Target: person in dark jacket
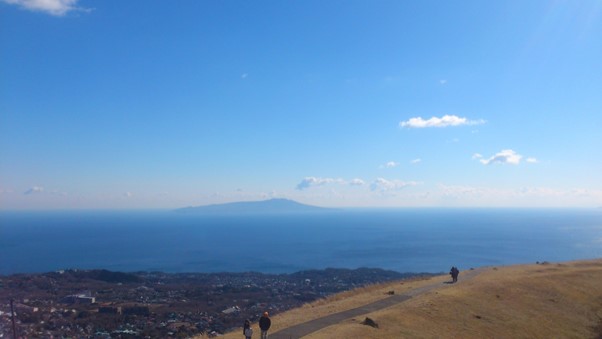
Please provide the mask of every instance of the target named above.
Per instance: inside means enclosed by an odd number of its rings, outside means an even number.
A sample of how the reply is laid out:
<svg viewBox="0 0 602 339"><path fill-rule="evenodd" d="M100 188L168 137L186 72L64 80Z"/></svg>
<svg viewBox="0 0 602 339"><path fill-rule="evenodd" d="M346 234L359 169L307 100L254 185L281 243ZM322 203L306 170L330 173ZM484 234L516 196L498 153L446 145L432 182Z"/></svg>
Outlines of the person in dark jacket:
<svg viewBox="0 0 602 339"><path fill-rule="evenodd" d="M259 322L259 326L261 330L261 339L267 339L268 337L268 331L271 325L271 320L270 320L268 312L264 312L262 317L260 318Z"/></svg>
<svg viewBox="0 0 602 339"><path fill-rule="evenodd" d="M457 282L458 277L459 273L459 271L457 267L453 266L450 271L450 274L452 278L452 282L454 283Z"/></svg>

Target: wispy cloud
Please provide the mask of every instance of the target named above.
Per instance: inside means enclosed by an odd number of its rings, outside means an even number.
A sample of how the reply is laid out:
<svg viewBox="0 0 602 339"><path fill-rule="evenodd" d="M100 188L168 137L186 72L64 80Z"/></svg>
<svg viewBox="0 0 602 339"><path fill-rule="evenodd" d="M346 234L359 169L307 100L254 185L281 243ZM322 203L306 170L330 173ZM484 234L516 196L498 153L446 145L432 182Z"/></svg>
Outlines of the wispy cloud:
<svg viewBox="0 0 602 339"><path fill-rule="evenodd" d="M15 5L28 10L35 11L43 12L51 15L58 16L62 16L72 11L82 11L87 12L92 9L89 9L77 6L78 0L0 0L6 3Z"/></svg>
<svg viewBox="0 0 602 339"><path fill-rule="evenodd" d="M441 196L445 198L464 199L477 199L482 202L493 200L504 201L516 201L516 199L528 199L532 201L536 201L541 198L550 199L553 201L562 201L578 199L602 199L602 190L574 189L567 190L545 187L531 187L509 188L487 187L478 187L455 185L440 185L439 187Z"/></svg>
<svg viewBox="0 0 602 339"><path fill-rule="evenodd" d="M409 120L400 122L400 127L411 128L443 127L453 126L472 125L482 124L486 122L483 120L470 120L464 117L460 117L453 115L445 115L442 117L432 117L429 119L423 119L422 117L418 117L410 118Z"/></svg>
<svg viewBox="0 0 602 339"><path fill-rule="evenodd" d="M399 163L394 161L390 161L386 163L378 167L382 169L385 168L393 168L399 166Z"/></svg>
<svg viewBox="0 0 602 339"><path fill-rule="evenodd" d="M371 183L370 188L373 191L377 191L384 192L394 190L399 190L409 186L414 186L418 183L412 181L406 182L398 180L387 180L383 178L378 178L373 182Z"/></svg>
<svg viewBox="0 0 602 339"><path fill-rule="evenodd" d="M305 177L296 187L297 190L302 190L307 189L313 187L323 186L329 184L334 184L354 186L362 186L366 184L365 181L359 178L355 178L349 181L339 178L333 178L311 177Z"/></svg>
<svg viewBox="0 0 602 339"><path fill-rule="evenodd" d="M451 197L455 198L462 197L469 195L472 196L481 196L491 190L485 188L465 186L459 185L440 185L440 191L443 197Z"/></svg>
<svg viewBox="0 0 602 339"><path fill-rule="evenodd" d="M537 163L539 162L536 158L532 157L527 157L525 161L529 163Z"/></svg>
<svg viewBox="0 0 602 339"><path fill-rule="evenodd" d="M409 162L414 165L417 164L421 163L422 161L422 159L418 158L414 159Z"/></svg>
<svg viewBox="0 0 602 339"><path fill-rule="evenodd" d="M365 185L365 181L361 179L357 178L353 178L349 183L349 185L354 186L360 186Z"/></svg>
<svg viewBox="0 0 602 339"><path fill-rule="evenodd" d="M28 195L40 193L44 192L44 188L39 186L34 186L24 192L25 195Z"/></svg>
<svg viewBox="0 0 602 339"><path fill-rule="evenodd" d="M344 183L344 180L340 179L327 178L315 177L306 177L295 187L299 190L300 190L306 189L312 187L325 185L331 183L337 182Z"/></svg>
<svg viewBox="0 0 602 339"><path fill-rule="evenodd" d="M476 153L473 157L473 159L479 159L480 162L485 165L489 165L494 163L509 164L518 165L523 157L523 156L510 149L506 149L508 150L503 150L499 152L487 159L482 159L480 154Z"/></svg>

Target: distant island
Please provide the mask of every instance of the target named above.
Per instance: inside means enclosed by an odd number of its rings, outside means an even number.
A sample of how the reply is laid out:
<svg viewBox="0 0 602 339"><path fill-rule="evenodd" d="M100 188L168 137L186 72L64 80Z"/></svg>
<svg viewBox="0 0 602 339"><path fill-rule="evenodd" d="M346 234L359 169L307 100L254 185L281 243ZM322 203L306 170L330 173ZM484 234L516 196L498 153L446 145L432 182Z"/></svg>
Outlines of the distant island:
<svg viewBox="0 0 602 339"><path fill-rule="evenodd" d="M236 202L221 204L216 204L192 207L192 206L174 210L179 213L212 214L279 214L302 213L310 213L336 211L336 209L319 207L300 203L292 200L279 198L281 199L272 199L260 201L252 201Z"/></svg>

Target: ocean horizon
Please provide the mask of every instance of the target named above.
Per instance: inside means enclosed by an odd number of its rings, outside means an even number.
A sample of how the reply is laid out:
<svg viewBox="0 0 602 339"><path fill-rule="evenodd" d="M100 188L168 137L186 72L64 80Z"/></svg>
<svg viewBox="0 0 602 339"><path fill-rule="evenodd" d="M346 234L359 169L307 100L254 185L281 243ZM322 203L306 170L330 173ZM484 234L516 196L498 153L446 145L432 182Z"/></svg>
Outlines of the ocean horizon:
<svg viewBox="0 0 602 339"><path fill-rule="evenodd" d="M30 212L0 211L0 275L47 272L70 268L83 269L104 269L116 271L160 271L170 273L193 272L237 272L290 273L308 269L369 267L405 272L445 272L453 265L465 270L473 267L602 258L602 209L442 208L407 208L403 209L342 209L321 213L253 215L213 215L179 214L171 210L119 211L46 211Z"/></svg>

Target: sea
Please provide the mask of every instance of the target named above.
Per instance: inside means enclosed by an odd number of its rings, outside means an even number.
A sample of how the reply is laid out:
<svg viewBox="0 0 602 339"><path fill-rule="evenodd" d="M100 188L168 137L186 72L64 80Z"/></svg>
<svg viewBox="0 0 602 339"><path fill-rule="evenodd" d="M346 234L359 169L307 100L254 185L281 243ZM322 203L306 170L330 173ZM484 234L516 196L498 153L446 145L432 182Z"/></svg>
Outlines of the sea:
<svg viewBox="0 0 602 339"><path fill-rule="evenodd" d="M309 269L370 267L405 272L447 272L452 265L465 270L470 268L541 262L558 262L602 257L602 209L455 209L419 208L413 209L345 209L331 212L304 214L237 215L201 215L177 213L173 211L94 211L0 212L0 275L49 272L65 269L103 269L128 272L141 271L159 271L172 273L193 272L237 272L290 273Z"/></svg>

